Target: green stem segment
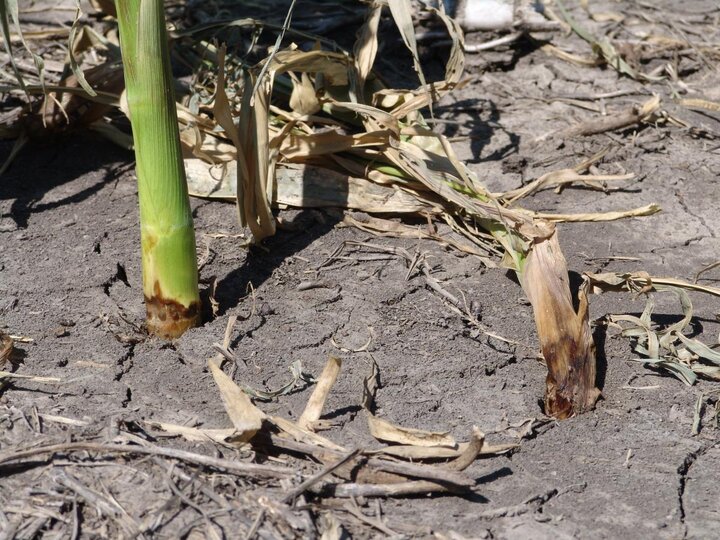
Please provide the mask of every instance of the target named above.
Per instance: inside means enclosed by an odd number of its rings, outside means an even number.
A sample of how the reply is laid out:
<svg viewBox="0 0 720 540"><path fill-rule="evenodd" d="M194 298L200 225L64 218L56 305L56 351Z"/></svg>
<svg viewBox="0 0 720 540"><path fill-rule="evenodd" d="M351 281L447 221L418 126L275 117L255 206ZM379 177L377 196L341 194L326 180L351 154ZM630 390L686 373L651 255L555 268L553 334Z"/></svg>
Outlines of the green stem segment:
<svg viewBox="0 0 720 540"><path fill-rule="evenodd" d="M139 194L143 277L143 289L146 303L148 331L169 340L178 337L186 330L200 322L200 305L194 231L181 150L162 0L116 0L128 104L134 140Z"/></svg>

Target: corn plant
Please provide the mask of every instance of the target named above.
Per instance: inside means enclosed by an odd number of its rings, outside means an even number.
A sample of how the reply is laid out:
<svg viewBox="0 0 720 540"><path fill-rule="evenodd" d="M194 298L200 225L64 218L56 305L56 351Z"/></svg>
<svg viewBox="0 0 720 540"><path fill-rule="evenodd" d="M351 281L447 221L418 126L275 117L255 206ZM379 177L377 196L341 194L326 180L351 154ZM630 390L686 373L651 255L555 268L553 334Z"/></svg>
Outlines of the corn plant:
<svg viewBox="0 0 720 540"><path fill-rule="evenodd" d="M162 0L116 0L128 108L131 121L135 149L140 210L143 286L147 312L147 327L150 332L164 338L175 338L200 321L200 305L194 231L180 144L179 133Z"/></svg>

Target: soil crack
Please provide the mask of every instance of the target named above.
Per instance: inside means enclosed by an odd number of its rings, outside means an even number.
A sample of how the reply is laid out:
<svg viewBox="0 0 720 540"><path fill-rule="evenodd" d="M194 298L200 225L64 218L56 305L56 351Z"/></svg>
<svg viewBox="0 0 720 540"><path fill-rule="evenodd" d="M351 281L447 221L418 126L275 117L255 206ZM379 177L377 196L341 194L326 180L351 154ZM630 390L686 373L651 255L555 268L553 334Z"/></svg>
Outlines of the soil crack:
<svg viewBox="0 0 720 540"><path fill-rule="evenodd" d="M686 202L682 193L678 191L675 191L675 197L677 198L680 205L686 213L699 221L703 227L707 230L709 234L712 238L716 238L715 232L708 224L702 215L700 215L692 211L689 206Z"/></svg>
<svg viewBox="0 0 720 540"><path fill-rule="evenodd" d="M680 516L680 521L684 528L683 538L687 537L686 513L684 501L684 497L687 485L688 477L690 470L697 460L715 446L713 442L712 444L706 444L694 451L687 454L677 471L679 475L678 496L678 505Z"/></svg>
<svg viewBox="0 0 720 540"><path fill-rule="evenodd" d="M120 381L124 375L128 373L133 366L133 362L134 354L135 344L130 344L126 352L123 356L118 359L116 372L114 378L115 381Z"/></svg>
<svg viewBox="0 0 720 540"><path fill-rule="evenodd" d="M116 270L115 274L105 281L102 285L104 293L108 296L110 296L110 290L113 284L119 281L123 283L128 287L130 286L125 268L119 263L116 263Z"/></svg>

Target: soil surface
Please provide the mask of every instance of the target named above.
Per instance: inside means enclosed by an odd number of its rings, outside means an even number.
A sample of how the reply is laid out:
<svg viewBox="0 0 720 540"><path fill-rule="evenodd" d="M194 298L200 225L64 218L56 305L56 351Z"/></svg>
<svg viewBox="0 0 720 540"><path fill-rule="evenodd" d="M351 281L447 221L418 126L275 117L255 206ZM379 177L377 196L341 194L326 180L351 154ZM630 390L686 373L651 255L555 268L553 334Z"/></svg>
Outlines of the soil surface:
<svg viewBox="0 0 720 540"><path fill-rule="evenodd" d="M713 398L704 404L699 434L691 435L697 396L717 396L717 384L701 381L692 387L634 361L630 343L613 329L596 331L602 399L594 411L559 423L545 417L540 407L546 370L539 360L532 311L513 275L428 241L374 237L357 229L338 226L340 211L289 210L278 213L283 225L276 236L256 247L243 249L233 204L192 200L205 301L213 296L218 304L215 317L208 308L204 324L172 343L144 337L136 187L132 154L94 136L80 134L26 147L0 181L0 331L33 340L16 344L12 370L20 374L61 378L60 383L14 380L0 395L0 457L32 446L82 441L134 443L138 440L234 459L265 458L208 442L190 443L153 429L148 420L216 429L230 424L207 364L232 315L238 316L230 344L243 363L232 373L235 381L260 389L277 389L289 380L292 362L301 361L303 371L318 376L330 354L343 358L342 370L325 410L333 426L325 435L346 447L374 448L360 405L371 354L379 366L378 416L403 426L450 432L462 441L477 425L492 443L519 442L513 453L477 460L468 471L479 482L474 496L446 495L354 501L365 520L353 516L345 500L316 502L357 538L394 535L446 538L711 538L720 534L720 510L715 489L720 472L720 450ZM521 203L536 210L560 213L624 210L655 202L663 207L656 216L603 223L560 224L560 239L571 272L640 271L690 280L720 254L718 114L678 107L673 93L720 102L716 59L696 56L659 59L641 69L674 62L681 81L639 82L608 68L572 65L543 51L539 42L524 38L509 47L467 57L469 84L434 108L440 130L453 139L456 150L493 192L511 189L548 171L573 166L609 146L600 168L604 173L635 172L638 178L611 192L575 188L542 192ZM256 517L259 497L279 498L288 486L205 471L158 456L98 457L81 454L40 455L18 467L0 468L0 536L21 538L128 537L128 522L140 524L147 537L243 537ZM692 40L717 42L717 8L699 0L681 3L591 2L592 13L613 12L673 37L693 27ZM577 104L618 112L648 99L652 91L663 97L662 108L697 129L665 124L584 137L540 139L546 134L600 115ZM511 346L467 324L401 260L377 250L345 247L344 258L322 266L334 252L352 240L426 253L445 289L463 298L489 331L519 343ZM718 342L717 299L693 293L695 336L709 344ZM297 420L313 388L301 383L292 393L258 405L266 412ZM641 313L645 300L625 295L591 297L591 319L610 313ZM298 529L277 529L268 518L259 530L265 538L310 535L301 523L311 515L297 511ZM678 321L682 312L672 296L657 295L658 322ZM554 45L588 56L590 47L576 36L555 35ZM596 22L572 2L571 14L598 34L605 34L612 22ZM310 474L318 468L284 455L266 462L290 465ZM430 58L446 49L425 44L423 54ZM703 275L701 283L717 283L717 268ZM493 37L476 33L466 38L470 44ZM90 488L96 497L71 488L74 482ZM583 99L624 90L613 98ZM321 281L321 287L306 289L306 281Z"/></svg>

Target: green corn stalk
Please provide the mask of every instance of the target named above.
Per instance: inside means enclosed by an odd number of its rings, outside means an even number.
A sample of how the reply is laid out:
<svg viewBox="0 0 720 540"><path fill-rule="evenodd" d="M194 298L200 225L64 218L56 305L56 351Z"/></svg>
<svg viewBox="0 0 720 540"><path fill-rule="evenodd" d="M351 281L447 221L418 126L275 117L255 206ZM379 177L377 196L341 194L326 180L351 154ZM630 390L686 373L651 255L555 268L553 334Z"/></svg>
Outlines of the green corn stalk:
<svg viewBox="0 0 720 540"><path fill-rule="evenodd" d="M179 337L185 330L198 324L200 319L200 305L194 231L181 150L162 0L116 0L128 106L134 139L139 197L142 253L143 287L147 311L147 324L149 332L167 339Z"/></svg>

